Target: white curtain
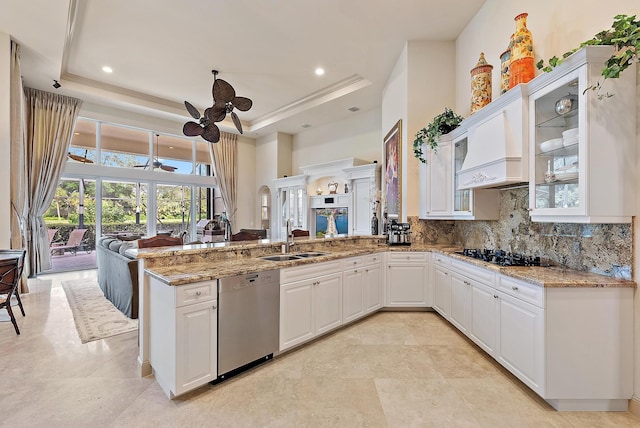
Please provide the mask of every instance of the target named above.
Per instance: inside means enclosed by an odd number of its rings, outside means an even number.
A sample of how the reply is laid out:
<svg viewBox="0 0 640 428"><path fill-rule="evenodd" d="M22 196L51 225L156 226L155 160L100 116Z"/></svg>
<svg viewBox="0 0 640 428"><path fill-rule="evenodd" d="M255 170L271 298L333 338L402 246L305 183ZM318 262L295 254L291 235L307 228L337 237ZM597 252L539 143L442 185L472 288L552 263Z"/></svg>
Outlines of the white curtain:
<svg viewBox="0 0 640 428"><path fill-rule="evenodd" d="M226 213L231 225L231 233L234 233L235 217L237 206L237 135L224 132L221 132L221 136L219 142L210 144L210 153L214 170L214 174L217 178Z"/></svg>
<svg viewBox="0 0 640 428"><path fill-rule="evenodd" d="M27 184L25 162L26 157L24 140L25 132L25 122L24 97L20 64L20 46L12 40L11 48L10 93L10 133L11 137L10 158L11 180L10 186L11 212L10 226L11 230L11 248L19 249L26 247L27 239L26 227L27 213L26 197L27 191ZM26 277L28 271L29 257L25 261L24 273L21 283L20 292L24 293L28 291Z"/></svg>
<svg viewBox="0 0 640 428"><path fill-rule="evenodd" d="M28 192L27 197L28 211L28 252L30 260L29 275L32 276L51 267L51 262L47 229L43 216L53 199L66 160L69 145L81 103L79 99L64 96L26 87L25 92L26 110L26 145Z"/></svg>

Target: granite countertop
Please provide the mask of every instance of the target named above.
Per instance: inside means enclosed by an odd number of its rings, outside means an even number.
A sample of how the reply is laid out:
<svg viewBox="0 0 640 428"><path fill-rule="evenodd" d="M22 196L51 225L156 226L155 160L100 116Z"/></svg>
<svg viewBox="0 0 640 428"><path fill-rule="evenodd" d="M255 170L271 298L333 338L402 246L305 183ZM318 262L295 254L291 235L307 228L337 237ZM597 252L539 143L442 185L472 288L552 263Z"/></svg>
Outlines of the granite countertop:
<svg viewBox="0 0 640 428"><path fill-rule="evenodd" d="M254 242L222 243L215 245L187 245L180 247L169 247L142 249L131 253L139 258L150 259L185 257L191 261L182 263L159 263L144 270L151 276L169 285L174 286L274 269L280 269L387 251L432 251L524 281L543 287L623 287L636 288L636 282L591 273L558 267L505 267L466 257L455 253L461 249L457 246L445 245L413 244L409 246L389 246L369 239L369 245L357 245L360 241L341 238L328 238L328 239L300 241L303 243L315 245L315 248L294 248L292 254L309 250L327 252L326 255L289 261L270 261L259 258L263 255L279 254L280 242L265 240ZM241 255L237 256L210 260L205 255L221 251ZM327 249L317 246L327 244ZM257 251L259 255L250 254Z"/></svg>
<svg viewBox="0 0 640 428"><path fill-rule="evenodd" d="M470 264L494 271L498 273L531 283L542 287L551 288L581 287L602 288L610 287L615 288L635 288L637 284L633 281L611 277L598 274L555 266L502 266L469 257L450 251L442 251L438 249L431 250L440 253L454 259L463 261Z"/></svg>

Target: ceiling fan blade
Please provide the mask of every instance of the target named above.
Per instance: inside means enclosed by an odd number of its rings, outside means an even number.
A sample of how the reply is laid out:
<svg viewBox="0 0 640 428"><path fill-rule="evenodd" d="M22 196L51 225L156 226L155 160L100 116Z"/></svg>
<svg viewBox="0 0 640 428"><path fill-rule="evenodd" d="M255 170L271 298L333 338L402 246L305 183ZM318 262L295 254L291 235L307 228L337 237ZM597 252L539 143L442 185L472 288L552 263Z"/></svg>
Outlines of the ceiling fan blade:
<svg viewBox="0 0 640 428"><path fill-rule="evenodd" d="M194 119L199 120L200 118L200 114L197 108L196 108L191 104L187 101L184 101L185 106L187 110Z"/></svg>
<svg viewBox="0 0 640 428"><path fill-rule="evenodd" d="M231 103L235 106L234 107L241 111L248 111L252 106L252 100L248 98L236 96Z"/></svg>
<svg viewBox="0 0 640 428"><path fill-rule="evenodd" d="M241 122L239 118L235 112L231 112L231 116L234 123L237 129L240 133L240 134L244 134L243 133Z"/></svg>
<svg viewBox="0 0 640 428"><path fill-rule="evenodd" d="M202 133L202 138L212 143L216 143L219 141L220 137L220 131L218 127L213 123L211 123L206 126L205 127Z"/></svg>
<svg viewBox="0 0 640 428"><path fill-rule="evenodd" d="M215 122L219 122L223 120L226 116L226 104L222 102L216 102L212 107L205 110L205 115L210 121Z"/></svg>
<svg viewBox="0 0 640 428"><path fill-rule="evenodd" d="M177 168L177 167L166 165L161 165L160 168L165 171L172 172L174 172Z"/></svg>
<svg viewBox="0 0 640 428"><path fill-rule="evenodd" d="M68 153L67 156L71 159L79 162L86 163L93 163L93 161L84 157L70 153Z"/></svg>
<svg viewBox="0 0 640 428"><path fill-rule="evenodd" d="M216 79L214 82L212 91L214 102L221 102L225 103L230 102L235 98L235 90L230 84L225 81L221 79Z"/></svg>
<svg viewBox="0 0 640 428"><path fill-rule="evenodd" d="M191 136L192 137L201 135L203 131L203 129L199 124L195 122L189 121L184 124L183 129L183 134L187 136Z"/></svg>

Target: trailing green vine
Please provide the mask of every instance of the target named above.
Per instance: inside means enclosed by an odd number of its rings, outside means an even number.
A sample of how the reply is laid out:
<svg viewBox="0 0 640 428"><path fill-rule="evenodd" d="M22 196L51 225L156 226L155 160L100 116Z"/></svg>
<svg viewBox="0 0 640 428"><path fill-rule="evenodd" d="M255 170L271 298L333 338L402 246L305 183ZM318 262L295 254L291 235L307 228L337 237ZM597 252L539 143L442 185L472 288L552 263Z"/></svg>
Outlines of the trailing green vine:
<svg viewBox="0 0 640 428"><path fill-rule="evenodd" d="M442 135L446 134L457 128L464 118L458 115L449 108L445 108L444 112L434 117L430 123L429 122L425 128L423 128L417 132L413 144L414 156L423 163L427 163L423 153L422 146L426 143L435 153L437 150L438 142L438 138Z"/></svg>
<svg viewBox="0 0 640 428"><path fill-rule="evenodd" d="M565 59L578 50L586 46L595 45L607 45L614 46L614 54L605 62L605 66L602 71L603 80L610 78L618 78L622 72L634 63L640 61L638 54L640 53L640 20L637 20L635 15L631 16L623 15L616 15L611 29L602 31L598 33L591 39L581 43L579 47L563 54L561 58L554 56L548 60L548 64L545 65L544 60L540 60L535 66L543 71L549 72L562 63ZM588 87L585 91L589 89L599 91L603 84L598 81L595 85ZM599 98L612 96L612 94L598 94Z"/></svg>

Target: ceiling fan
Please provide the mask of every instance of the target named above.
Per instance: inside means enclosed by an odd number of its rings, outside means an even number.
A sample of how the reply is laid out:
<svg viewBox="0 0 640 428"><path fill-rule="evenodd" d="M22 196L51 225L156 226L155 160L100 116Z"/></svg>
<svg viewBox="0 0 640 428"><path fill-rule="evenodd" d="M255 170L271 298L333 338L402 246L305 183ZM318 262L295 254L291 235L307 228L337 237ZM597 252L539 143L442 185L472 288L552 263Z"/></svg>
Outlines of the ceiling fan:
<svg viewBox="0 0 640 428"><path fill-rule="evenodd" d="M193 137L200 136L207 141L213 143L217 143L220 138L220 131L215 123L224 120L227 114L230 114L234 124L239 132L243 133L241 122L234 110L247 111L252 107L252 100L248 98L236 96L234 88L227 82L221 79L217 79L218 70L212 70L214 77L214 81L212 89L214 104L205 110L203 115L189 102L185 100L185 106L190 115L199 122L190 121L185 123L183 127L183 131L184 135Z"/></svg>
<svg viewBox="0 0 640 428"><path fill-rule="evenodd" d="M87 158L87 156L88 150L85 150L85 152L84 156L85 157L74 154L70 152L67 153L68 158L83 163L93 163L93 161L92 160Z"/></svg>
<svg viewBox="0 0 640 428"><path fill-rule="evenodd" d="M159 134L155 134L156 138L156 153L153 160L151 164L152 169L158 168L168 172L173 172L178 168L173 166L163 164L163 163L158 160L158 155L157 155L159 143L158 144L159 138ZM150 165L148 160L144 165L134 165L134 167L147 169Z"/></svg>

